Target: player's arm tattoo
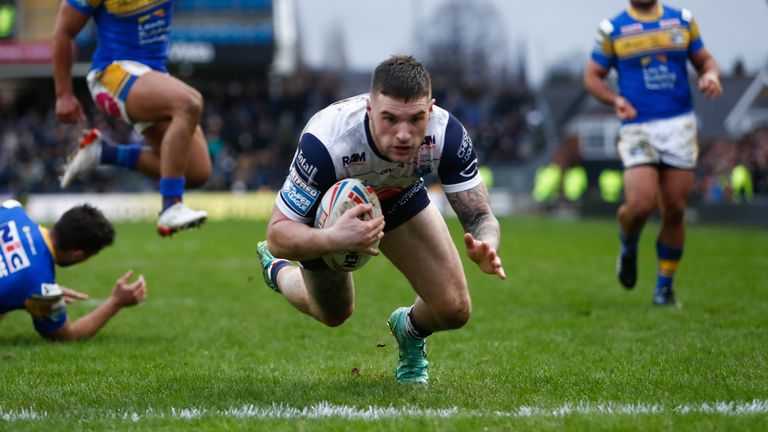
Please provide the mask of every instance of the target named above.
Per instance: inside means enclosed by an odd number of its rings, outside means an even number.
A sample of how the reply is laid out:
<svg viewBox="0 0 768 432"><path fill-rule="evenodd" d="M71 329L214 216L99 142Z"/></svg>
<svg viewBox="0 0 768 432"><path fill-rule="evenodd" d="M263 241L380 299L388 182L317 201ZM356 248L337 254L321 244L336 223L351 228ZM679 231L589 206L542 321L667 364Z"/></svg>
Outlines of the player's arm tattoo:
<svg viewBox="0 0 768 432"><path fill-rule="evenodd" d="M481 240L489 243L494 249L498 249L500 236L500 230L498 221L491 211L488 191L482 184L468 190L454 193L446 193L446 196L451 206L457 215L465 231L471 233L475 239Z"/></svg>

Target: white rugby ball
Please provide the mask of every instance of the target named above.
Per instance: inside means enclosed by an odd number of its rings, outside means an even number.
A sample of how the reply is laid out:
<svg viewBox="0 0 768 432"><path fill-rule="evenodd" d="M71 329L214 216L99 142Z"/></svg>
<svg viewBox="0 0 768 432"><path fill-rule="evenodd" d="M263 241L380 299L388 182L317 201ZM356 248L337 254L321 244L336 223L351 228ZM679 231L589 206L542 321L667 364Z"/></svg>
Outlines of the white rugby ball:
<svg viewBox="0 0 768 432"><path fill-rule="evenodd" d="M374 189L362 180L348 177L337 182L329 189L324 194L316 214L314 226L321 229L331 227L348 210L357 205L371 203L373 208L359 218L363 220L369 220L382 214L381 206ZM343 272L350 272L361 268L372 256L366 253L356 252L334 252L321 257L330 268Z"/></svg>

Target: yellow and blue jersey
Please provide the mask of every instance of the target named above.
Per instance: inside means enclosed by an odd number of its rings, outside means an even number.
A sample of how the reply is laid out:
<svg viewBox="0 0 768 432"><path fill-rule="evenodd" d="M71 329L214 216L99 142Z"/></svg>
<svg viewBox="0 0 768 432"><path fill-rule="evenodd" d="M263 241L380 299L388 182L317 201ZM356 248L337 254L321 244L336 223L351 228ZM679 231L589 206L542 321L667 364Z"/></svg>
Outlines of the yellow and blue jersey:
<svg viewBox="0 0 768 432"><path fill-rule="evenodd" d="M64 325L67 319L61 287L55 284L55 261L47 230L36 224L26 213L17 201L4 201L0 207L0 313L16 310L25 309L32 315L35 328L40 334L47 334L56 331Z"/></svg>
<svg viewBox="0 0 768 432"><path fill-rule="evenodd" d="M687 9L679 10L660 4L656 15L649 18L637 14L631 7L613 18L601 22L595 47L591 58L598 64L606 69L615 68L618 73L618 85L620 94L634 106L638 113L637 117L624 123L636 123L672 117L692 111L692 100L687 71L687 61L690 56L704 47L695 20Z"/></svg>
<svg viewBox="0 0 768 432"><path fill-rule="evenodd" d="M92 68L103 69L114 61L127 60L139 62L159 71L167 72L165 64L167 59L171 22L171 0L66 0L69 4L82 13L93 18L96 26L98 44L92 59Z"/></svg>

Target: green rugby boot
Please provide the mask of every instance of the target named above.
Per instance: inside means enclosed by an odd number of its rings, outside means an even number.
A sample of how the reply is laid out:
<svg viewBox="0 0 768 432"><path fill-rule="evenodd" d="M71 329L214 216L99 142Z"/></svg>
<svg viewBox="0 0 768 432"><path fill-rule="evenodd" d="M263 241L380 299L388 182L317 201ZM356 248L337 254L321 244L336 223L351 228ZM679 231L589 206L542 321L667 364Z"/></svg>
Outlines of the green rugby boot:
<svg viewBox="0 0 768 432"><path fill-rule="evenodd" d="M269 288L276 292L280 292L280 290L274 282L272 276L274 272L286 265L291 264L288 260L276 258L269 252L267 241L265 240L259 242L257 245L257 251L263 272L263 277L266 284Z"/></svg>
<svg viewBox="0 0 768 432"><path fill-rule="evenodd" d="M414 338L406 333L406 325L407 315L409 308L405 307L401 307L394 311L391 315L387 323L393 336L395 336L399 346L399 358L396 370L396 378L401 383L413 383L428 384L428 364L426 350L426 340Z"/></svg>

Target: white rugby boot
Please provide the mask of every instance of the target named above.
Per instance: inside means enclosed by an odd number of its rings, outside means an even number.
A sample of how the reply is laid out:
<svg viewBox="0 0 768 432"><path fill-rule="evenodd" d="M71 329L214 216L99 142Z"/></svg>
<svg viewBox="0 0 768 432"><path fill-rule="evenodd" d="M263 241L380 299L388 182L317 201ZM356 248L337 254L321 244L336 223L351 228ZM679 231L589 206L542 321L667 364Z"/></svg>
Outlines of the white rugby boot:
<svg viewBox="0 0 768 432"><path fill-rule="evenodd" d="M186 207L182 202L179 202L169 207L160 214L157 224L157 230L159 235L164 237L172 235L178 231L200 226L207 221L207 211L196 210Z"/></svg>
<svg viewBox="0 0 768 432"><path fill-rule="evenodd" d="M94 128L86 131L80 141L78 149L70 155L63 174L60 178L60 188L67 188L76 177L80 175L94 170L99 166L102 152L102 144L101 133L98 129Z"/></svg>

